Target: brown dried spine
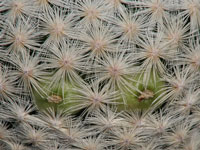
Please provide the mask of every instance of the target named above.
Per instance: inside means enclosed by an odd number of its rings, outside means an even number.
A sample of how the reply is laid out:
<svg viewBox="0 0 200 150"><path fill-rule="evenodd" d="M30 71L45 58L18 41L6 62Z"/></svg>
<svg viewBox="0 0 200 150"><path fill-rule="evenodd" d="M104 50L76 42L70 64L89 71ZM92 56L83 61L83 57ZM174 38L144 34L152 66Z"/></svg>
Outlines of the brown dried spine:
<svg viewBox="0 0 200 150"><path fill-rule="evenodd" d="M140 102L147 99L152 98L153 98L154 94L153 92L149 90L145 90L145 91L141 93L141 94L138 98L139 103Z"/></svg>

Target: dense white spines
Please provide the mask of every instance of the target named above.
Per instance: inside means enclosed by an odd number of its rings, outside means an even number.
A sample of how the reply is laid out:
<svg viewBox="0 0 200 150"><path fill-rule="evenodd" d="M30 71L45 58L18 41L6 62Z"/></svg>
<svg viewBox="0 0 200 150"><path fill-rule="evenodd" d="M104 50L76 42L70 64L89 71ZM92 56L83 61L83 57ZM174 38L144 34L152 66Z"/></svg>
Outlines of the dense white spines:
<svg viewBox="0 0 200 150"><path fill-rule="evenodd" d="M32 3L34 8L36 12L35 16L37 13L40 13L47 10L51 9L51 7L52 5L56 7L59 6L63 7L67 7L69 5L65 5L65 1L63 0L33 0ZM68 0L69 3L70 0Z"/></svg>
<svg viewBox="0 0 200 150"><path fill-rule="evenodd" d="M92 116L88 117L86 120L87 123L91 125L92 125L90 129L91 129L92 133L94 132L94 134L103 133L105 133L105 135L108 135L113 132L113 130L117 129L122 126L125 120L121 117L119 116L121 115L120 113L116 113L116 110L111 110L111 109L107 107L104 111L100 112L101 111L95 111Z"/></svg>
<svg viewBox="0 0 200 150"><path fill-rule="evenodd" d="M120 47L118 51L116 48L116 53L107 55L103 58L105 59L99 59L97 60L98 64L93 67L97 68L95 69L97 80L100 82L104 82L106 81L108 86L113 89L123 91L123 89L127 90L132 89L136 88L132 86L131 81L134 81L133 77L137 72L136 65L135 67L135 62L132 56L135 54L131 52L126 54L126 50L124 48L124 52L122 49L123 52L119 52L121 51Z"/></svg>
<svg viewBox="0 0 200 150"><path fill-rule="evenodd" d="M189 122L187 121L189 120L184 120L179 123L181 124L177 124L176 127L173 128L171 132L164 136L164 140L166 143L166 144L175 148L181 148L185 142L188 142L186 141L192 137L189 135L194 134L194 131L196 130L192 130L192 126L193 124ZM186 119L188 119L187 117Z"/></svg>
<svg viewBox="0 0 200 150"><path fill-rule="evenodd" d="M90 137L86 138L81 141L76 142L73 146L74 148L71 149L78 150L100 150L104 149L105 146L106 148L106 143L105 139L101 136L97 136L99 137Z"/></svg>
<svg viewBox="0 0 200 150"><path fill-rule="evenodd" d="M157 31L159 32L154 34L150 32L146 34L148 35L148 36L139 42L141 43L137 44L141 47L138 51L136 57L138 60L139 61L143 62L142 63L140 67L140 71L143 72L143 71L148 74L147 75L146 82L148 82L150 74L151 73L153 72L154 75L157 74L163 75L166 69L165 61L169 61L174 59L174 58L177 54L176 50L171 47L171 43L168 41L163 40L164 35L163 34L160 30Z"/></svg>
<svg viewBox="0 0 200 150"><path fill-rule="evenodd" d="M188 40L189 39L195 35L196 31L190 30L190 27L188 23L185 22L188 20L185 20L178 16L178 17L171 16L167 18L166 23L167 24L163 24L165 25L161 27L164 34L163 41L170 42L171 47L175 49L179 49L182 50L182 48L186 47Z"/></svg>
<svg viewBox="0 0 200 150"><path fill-rule="evenodd" d="M73 6L72 7L73 10L72 10L75 16L75 17L78 21L77 26L87 26L96 25L102 21L105 21L109 15L109 7L105 1L101 0L95 1L97 0L79 0L75 1Z"/></svg>
<svg viewBox="0 0 200 150"><path fill-rule="evenodd" d="M32 93L33 91L33 89L37 91L43 92L43 91L40 86L40 82L44 81L44 79L43 79L46 74L45 73L43 70L44 68L44 64L40 64L40 60L41 61L38 55L33 53L31 56L29 54L25 53L26 54L18 55L13 55L9 58L12 65L14 65L13 69L11 73L13 80L17 82L17 86L22 88L23 89L22 91L24 92L17 94L22 94L22 95L28 92Z"/></svg>
<svg viewBox="0 0 200 150"><path fill-rule="evenodd" d="M96 111L105 110L106 106L107 105L116 103L117 95L115 91L110 90L108 86L106 86L102 87L100 83L96 82L94 82L90 84L92 85L85 84L83 83L79 85L79 87L73 89L73 91L77 94L72 96L74 97L70 97L71 101L70 103L75 103L75 105L70 107L73 110L77 110L86 109L83 111L89 114L94 111ZM110 92L107 92L108 91Z"/></svg>
<svg viewBox="0 0 200 150"><path fill-rule="evenodd" d="M4 12L5 13L2 17L2 19L5 18L3 19L8 19L9 21L14 22L18 19L19 19L30 16L34 11L34 10L31 3L29 2L31 1L25 0L12 0L6 1L8 0L2 0L0 4L1 8L0 6L0 12Z"/></svg>
<svg viewBox="0 0 200 150"><path fill-rule="evenodd" d="M199 105L200 99L199 101L200 97L200 89L198 87L194 86L193 88L189 88L184 94L184 95L181 96L176 99L176 101L172 104L172 108L173 106L176 112L177 111L183 115L186 114L184 115L189 115L191 113L195 111L195 110Z"/></svg>
<svg viewBox="0 0 200 150"><path fill-rule="evenodd" d="M186 19L190 19L190 26L191 30L195 30L199 28L200 22L200 2L197 0L187 0L189 1L183 0L181 4L181 8L180 9L184 11L180 12L180 15Z"/></svg>
<svg viewBox="0 0 200 150"><path fill-rule="evenodd" d="M82 82L82 80L79 74L79 72L85 73L84 70L87 66L85 60L87 55L84 54L84 46L80 46L79 43L75 42L74 43L68 42L62 42L59 44L51 45L51 46L46 53L47 53L44 58L46 64L43 69L48 70L56 70L48 73L51 75L50 82L49 86L51 87L55 85L60 82L62 83L67 82L73 83L78 82Z"/></svg>
<svg viewBox="0 0 200 150"><path fill-rule="evenodd" d="M188 141L183 145L183 149L186 150L198 150L198 149L200 146L200 142L199 141L195 139L196 138L194 137L199 138L199 134L200 136L199 132L198 132L194 133L194 134L189 141Z"/></svg>
<svg viewBox="0 0 200 150"><path fill-rule="evenodd" d="M40 44L38 43L39 41L39 36L40 34L36 31L36 27L34 26L38 26L33 22L29 20L31 19L25 20L26 19L23 19L19 20L15 23L13 23L8 20L3 24L3 35L1 38L0 46L5 46L6 53L13 53L26 52L30 50L39 51Z"/></svg>
<svg viewBox="0 0 200 150"><path fill-rule="evenodd" d="M165 87L161 89L162 93L160 96L162 95L163 96L159 103L161 103L168 100L169 101L174 100L180 96L185 93L190 85L194 85L195 78L197 78L198 77L194 74L191 74L189 68L185 67L176 66L171 69L173 69L173 73L172 75L171 71L165 75L164 80L166 83ZM158 103L157 105L159 105Z"/></svg>
<svg viewBox="0 0 200 150"><path fill-rule="evenodd" d="M83 32L79 32L75 37L77 37L78 40L82 41L85 46L84 51L86 53L90 52L89 53L88 59L94 60L96 58L101 57L105 55L109 52L116 52L117 44L118 40L117 39L118 35L114 32L113 27L107 26L105 24L101 23L100 24L92 26L93 27L86 27Z"/></svg>
<svg viewBox="0 0 200 150"><path fill-rule="evenodd" d="M143 128L147 131L143 134L145 134L149 135L150 134L155 138L159 138L163 136L164 134L165 136L170 129L171 127L172 126L179 121L177 118L177 116L175 114L173 115L166 111L162 110L161 112L158 112L152 115L150 115L147 117L145 118L147 118L145 124L146 122L146 128Z"/></svg>
<svg viewBox="0 0 200 150"><path fill-rule="evenodd" d="M0 141L7 140L10 138L11 138L11 132L7 129L8 127L8 125L5 125L7 124L1 121L0 124Z"/></svg>
<svg viewBox="0 0 200 150"><path fill-rule="evenodd" d="M194 41L196 42L190 41L189 46L189 47L184 49L184 52L180 55L180 59L179 57L178 60L179 62L177 63L189 65L187 66L190 68L191 72L198 73L199 73L200 65L200 49L199 38L196 38L198 39Z"/></svg>
<svg viewBox="0 0 200 150"><path fill-rule="evenodd" d="M128 13L127 10L124 10L117 14L117 16L111 16L109 20L109 22L117 26L114 28L115 32L120 36L119 41L120 42L124 45L129 44L135 44L141 39L139 38L144 38L144 37L146 30L150 24L146 20L145 16L142 16L136 15L129 11Z"/></svg>
<svg viewBox="0 0 200 150"><path fill-rule="evenodd" d="M146 116L144 112L139 110L134 110L136 111L126 112L122 114L122 118L124 118L127 128L128 127L141 129L145 129L143 128L146 127L146 118L147 120L148 116Z"/></svg>
<svg viewBox="0 0 200 150"><path fill-rule="evenodd" d="M121 127L123 128L119 128L113 131L113 135L112 133L111 136L112 142L110 142L109 146L115 146L113 147L117 150L132 149L137 148L139 147L141 142L140 131L136 129L132 128L131 128Z"/></svg>
<svg viewBox="0 0 200 150"><path fill-rule="evenodd" d="M43 45L43 46L47 47L45 46L49 47L51 43L58 44L62 42L64 43L65 41L71 37L70 34L71 31L72 33L73 19L73 15L69 12L68 12L64 9L51 9L53 8L46 10L40 18L41 18L41 24L40 26L41 30L41 34L47 37Z"/></svg>
<svg viewBox="0 0 200 150"><path fill-rule="evenodd" d="M6 103L5 103L1 106L4 108L0 110L1 114L2 114L0 118L3 120L7 120L8 122L25 123L31 122L33 124L38 121L37 120L34 116L30 115L35 109L36 108L29 103L31 101L26 100L26 101L22 99L18 99L18 100L13 101Z"/></svg>
<svg viewBox="0 0 200 150"><path fill-rule="evenodd" d="M20 91L20 88L17 88L13 85L15 84L13 79L12 76L9 75L9 73L8 68L2 68L0 65L0 101L6 100L10 100L15 98L16 96L14 95Z"/></svg>
<svg viewBox="0 0 200 150"><path fill-rule="evenodd" d="M200 134L200 49L199 43L200 15L200 4L198 0L66 0L0 0L0 112L0 149L13 150L124 150L200 150L199 138ZM135 96L138 103L149 103L149 96L153 102L148 110L135 108L131 110L126 109ZM41 109L37 101L50 104L47 108ZM158 87L155 93L147 91L154 85ZM119 110L121 105L126 105L123 112Z"/></svg>
<svg viewBox="0 0 200 150"><path fill-rule="evenodd" d="M48 137L49 133L48 133L47 129L43 128L33 127L28 124L24 124L20 127L19 127L20 132L19 133L24 144L31 144L36 148L40 148L44 147L45 143L49 141L50 138L52 138L52 136L50 137ZM22 131L24 132L21 132Z"/></svg>
<svg viewBox="0 0 200 150"><path fill-rule="evenodd" d="M139 8L138 12L135 12L139 15L143 15L148 16L149 20L150 19L149 21L155 24L156 23L163 24L163 23L166 19L168 17L169 13L167 10L168 10L168 5L165 0L141 0L143 1L139 1L133 2L133 6L134 5L138 8Z"/></svg>

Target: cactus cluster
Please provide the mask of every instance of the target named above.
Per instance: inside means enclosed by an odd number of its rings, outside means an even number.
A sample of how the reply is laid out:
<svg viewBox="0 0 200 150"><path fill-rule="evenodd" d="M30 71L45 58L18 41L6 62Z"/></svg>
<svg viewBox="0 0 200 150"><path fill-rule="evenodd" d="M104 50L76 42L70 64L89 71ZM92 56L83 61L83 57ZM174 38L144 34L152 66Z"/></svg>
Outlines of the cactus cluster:
<svg viewBox="0 0 200 150"><path fill-rule="evenodd" d="M195 0L0 0L0 150L164 150L200 150L200 145L200 22L200 0Z"/></svg>

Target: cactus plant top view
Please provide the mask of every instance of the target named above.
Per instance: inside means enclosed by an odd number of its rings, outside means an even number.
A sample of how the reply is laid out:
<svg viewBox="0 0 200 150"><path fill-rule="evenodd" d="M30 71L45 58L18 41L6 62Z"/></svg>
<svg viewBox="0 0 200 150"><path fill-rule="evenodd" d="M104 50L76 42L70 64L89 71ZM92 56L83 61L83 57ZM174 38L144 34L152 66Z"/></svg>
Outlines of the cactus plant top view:
<svg viewBox="0 0 200 150"><path fill-rule="evenodd" d="M200 22L200 0L0 0L0 150L165 150L200 150L200 145Z"/></svg>

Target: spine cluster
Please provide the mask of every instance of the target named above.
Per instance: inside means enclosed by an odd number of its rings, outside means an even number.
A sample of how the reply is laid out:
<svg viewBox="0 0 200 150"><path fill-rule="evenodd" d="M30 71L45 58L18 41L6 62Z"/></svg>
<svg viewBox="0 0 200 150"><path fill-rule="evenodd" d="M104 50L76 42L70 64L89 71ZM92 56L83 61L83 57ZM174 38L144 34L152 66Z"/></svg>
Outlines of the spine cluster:
<svg viewBox="0 0 200 150"><path fill-rule="evenodd" d="M137 150L200 150L200 21L200 0L195 0L0 0L0 150Z"/></svg>

